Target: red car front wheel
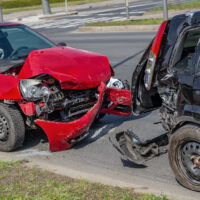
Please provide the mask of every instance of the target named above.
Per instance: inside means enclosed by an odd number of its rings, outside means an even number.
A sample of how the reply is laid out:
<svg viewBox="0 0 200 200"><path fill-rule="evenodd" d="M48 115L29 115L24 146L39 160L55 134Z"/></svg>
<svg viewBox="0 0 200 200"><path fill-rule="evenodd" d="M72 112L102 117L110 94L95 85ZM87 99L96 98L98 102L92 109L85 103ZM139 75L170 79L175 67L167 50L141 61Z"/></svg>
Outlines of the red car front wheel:
<svg viewBox="0 0 200 200"><path fill-rule="evenodd" d="M8 152L14 150L22 145L24 141L25 133L25 128L23 119L21 114L17 108L13 105L8 105L1 103L0 104L0 151L3 151Z"/></svg>

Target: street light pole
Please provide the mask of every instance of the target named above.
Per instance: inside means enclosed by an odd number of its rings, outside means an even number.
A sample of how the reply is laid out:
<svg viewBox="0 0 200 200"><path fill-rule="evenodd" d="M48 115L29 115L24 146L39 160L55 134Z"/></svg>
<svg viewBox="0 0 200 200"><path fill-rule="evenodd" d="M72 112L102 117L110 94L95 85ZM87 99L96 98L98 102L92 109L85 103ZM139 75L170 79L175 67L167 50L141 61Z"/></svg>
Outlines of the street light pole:
<svg viewBox="0 0 200 200"><path fill-rule="evenodd" d="M0 22L3 22L3 17L2 6L0 4Z"/></svg>
<svg viewBox="0 0 200 200"><path fill-rule="evenodd" d="M163 16L165 20L168 20L168 0L163 0Z"/></svg>
<svg viewBox="0 0 200 200"><path fill-rule="evenodd" d="M51 14L51 10L49 5L49 1L47 0L42 0L43 14L46 15Z"/></svg>
<svg viewBox="0 0 200 200"><path fill-rule="evenodd" d="M68 10L68 5L67 0L65 0L65 8L67 12Z"/></svg>
<svg viewBox="0 0 200 200"><path fill-rule="evenodd" d="M129 15L129 0L126 0L126 12L127 18L128 20L130 16Z"/></svg>

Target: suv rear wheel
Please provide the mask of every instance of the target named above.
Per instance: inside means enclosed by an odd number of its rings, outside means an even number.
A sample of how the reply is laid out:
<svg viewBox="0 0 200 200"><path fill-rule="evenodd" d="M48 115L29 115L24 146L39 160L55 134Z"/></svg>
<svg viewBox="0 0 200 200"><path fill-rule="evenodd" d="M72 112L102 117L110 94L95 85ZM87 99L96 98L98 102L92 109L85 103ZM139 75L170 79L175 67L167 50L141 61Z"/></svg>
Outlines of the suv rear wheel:
<svg viewBox="0 0 200 200"><path fill-rule="evenodd" d="M0 104L0 151L8 152L14 150L22 145L24 141L25 133L25 128L23 119L21 114L17 108L13 105L8 105L1 103Z"/></svg>
<svg viewBox="0 0 200 200"><path fill-rule="evenodd" d="M169 155L169 162L172 169L179 183L189 189L196 191L200 191L200 127L199 127L195 125L186 125L179 129L172 135L170 139L168 157Z"/></svg>

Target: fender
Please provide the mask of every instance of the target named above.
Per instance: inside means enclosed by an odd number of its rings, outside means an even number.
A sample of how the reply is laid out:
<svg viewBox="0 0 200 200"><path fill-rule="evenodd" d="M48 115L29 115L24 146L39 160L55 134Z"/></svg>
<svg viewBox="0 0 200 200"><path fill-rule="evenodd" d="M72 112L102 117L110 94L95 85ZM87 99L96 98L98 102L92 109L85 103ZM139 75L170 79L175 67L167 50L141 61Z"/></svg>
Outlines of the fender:
<svg viewBox="0 0 200 200"><path fill-rule="evenodd" d="M172 135L176 130L182 126L184 126L186 124L191 124L191 123L193 124L200 125L200 120L198 120L192 117L186 116L180 116L182 117L178 117L176 123L176 124L173 128L171 132Z"/></svg>
<svg viewBox="0 0 200 200"><path fill-rule="evenodd" d="M0 74L0 78L1 82L0 87L0 99L3 100L7 99L12 100L21 100L23 99L20 93L19 86L19 79L16 78L16 77L9 75Z"/></svg>

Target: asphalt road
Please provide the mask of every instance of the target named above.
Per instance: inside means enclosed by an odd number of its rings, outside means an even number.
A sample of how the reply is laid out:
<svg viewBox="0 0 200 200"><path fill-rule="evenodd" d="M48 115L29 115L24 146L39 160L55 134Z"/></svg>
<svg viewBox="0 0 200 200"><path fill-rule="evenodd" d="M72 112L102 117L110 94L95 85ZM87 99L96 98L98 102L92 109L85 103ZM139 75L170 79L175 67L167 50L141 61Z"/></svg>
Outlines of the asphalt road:
<svg viewBox="0 0 200 200"><path fill-rule="evenodd" d="M93 126L90 131L90 135L84 140L68 151L56 152L48 152L48 143L42 133L37 131L27 132L26 139L24 147L15 152L7 154L0 153L0 156L12 156L16 158L21 158L30 160L39 165L50 169L56 172L76 177L87 178L93 181L98 181L109 184L128 186L133 186L137 191L148 192L154 192L160 194L166 194L174 197L178 199L198 199L199 193L190 191L180 186L176 181L168 163L167 154L156 158L148 162L143 166L138 166L128 161L124 160L112 146L109 141L109 137L113 138L117 132L131 128L138 134L145 138L152 138L158 130L152 123L158 118L158 114L155 112L143 116L137 117L132 116L126 117L115 116L109 115L105 117L98 123ZM53 33L48 34L46 30L41 31L56 42L63 41L72 47L93 51L107 55L116 73L116 77L130 81L132 73L141 55L141 51L145 49L155 33L150 32L144 33L121 33L87 34L71 34L67 32Z"/></svg>

